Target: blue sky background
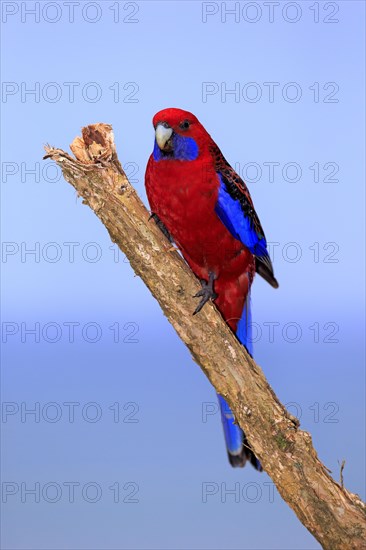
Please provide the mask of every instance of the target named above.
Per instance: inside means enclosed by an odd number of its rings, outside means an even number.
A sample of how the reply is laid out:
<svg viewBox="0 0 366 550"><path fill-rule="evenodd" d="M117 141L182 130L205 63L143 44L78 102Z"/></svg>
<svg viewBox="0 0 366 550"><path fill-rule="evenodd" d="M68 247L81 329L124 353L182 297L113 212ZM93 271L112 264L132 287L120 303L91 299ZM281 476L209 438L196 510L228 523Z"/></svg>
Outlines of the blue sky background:
<svg viewBox="0 0 366 550"><path fill-rule="evenodd" d="M226 2L226 9L240 7L236 15L225 14L221 2L77 2L73 23L65 2L2 2L2 268L3 272L2 303L2 547L8 549L311 549L320 547L277 494L268 476L248 468L236 471L228 466L214 392L150 294L112 244L101 223L50 164L42 161L44 142L66 149L83 125L96 122L112 123L120 159L145 202L144 169L153 145L152 115L170 105L194 111L230 161L246 178L272 250L279 291L256 279L253 292L253 316L257 329L255 356L280 399L301 417L302 428L310 431L320 458L339 480L340 461L346 460L344 475L347 488L364 496L364 147L364 2L280 2L272 16L264 2ZM69 492L70 482L76 483L73 500ZM39 86L38 96L24 93ZM274 98L269 97L270 82L274 83ZM268 163L275 163L272 179ZM74 99L68 94L73 81ZM224 93L235 88L238 95Z"/></svg>

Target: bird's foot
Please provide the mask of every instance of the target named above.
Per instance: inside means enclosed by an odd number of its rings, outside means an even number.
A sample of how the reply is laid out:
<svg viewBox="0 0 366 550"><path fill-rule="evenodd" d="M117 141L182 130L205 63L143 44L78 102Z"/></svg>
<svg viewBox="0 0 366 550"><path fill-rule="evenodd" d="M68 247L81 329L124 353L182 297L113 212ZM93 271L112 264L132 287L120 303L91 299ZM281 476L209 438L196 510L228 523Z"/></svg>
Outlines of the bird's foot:
<svg viewBox="0 0 366 550"><path fill-rule="evenodd" d="M161 220L157 214L153 213L152 212L148 220L152 219L154 220L156 224L165 236L169 241L171 243L175 242L174 241L170 233L165 225Z"/></svg>
<svg viewBox="0 0 366 550"><path fill-rule="evenodd" d="M179 252L179 248L174 245L172 245L168 250L168 252L172 252L177 251Z"/></svg>
<svg viewBox="0 0 366 550"><path fill-rule="evenodd" d="M201 282L202 289L196 293L193 297L201 297L201 299L193 314L194 315L200 312L203 307L207 302L211 300L215 300L218 296L215 292L213 286L215 278L214 273L210 272L209 277L208 283L204 280L199 281Z"/></svg>

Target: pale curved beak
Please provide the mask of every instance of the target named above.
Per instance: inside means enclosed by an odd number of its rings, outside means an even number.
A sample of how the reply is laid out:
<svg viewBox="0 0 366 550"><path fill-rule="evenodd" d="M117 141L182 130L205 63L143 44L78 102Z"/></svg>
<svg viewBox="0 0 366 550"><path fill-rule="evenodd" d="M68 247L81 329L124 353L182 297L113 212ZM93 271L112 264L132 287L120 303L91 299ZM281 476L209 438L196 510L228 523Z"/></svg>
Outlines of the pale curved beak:
<svg viewBox="0 0 366 550"><path fill-rule="evenodd" d="M162 124L158 124L156 128L155 133L156 141L160 149L166 151L171 148L171 143L169 143L169 141L171 137L173 132L172 128L168 127L166 127Z"/></svg>

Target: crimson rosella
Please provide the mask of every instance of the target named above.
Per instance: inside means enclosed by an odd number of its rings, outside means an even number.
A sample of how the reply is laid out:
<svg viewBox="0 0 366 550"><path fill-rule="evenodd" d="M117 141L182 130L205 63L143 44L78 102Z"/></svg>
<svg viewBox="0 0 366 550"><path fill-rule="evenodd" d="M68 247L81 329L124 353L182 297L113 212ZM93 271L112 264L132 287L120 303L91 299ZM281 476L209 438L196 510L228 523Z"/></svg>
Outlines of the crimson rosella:
<svg viewBox="0 0 366 550"><path fill-rule="evenodd" d="M155 134L154 148L147 165L145 180L147 194L153 217L166 236L177 246L194 273L201 280L202 290L195 295L201 299L194 313L198 313L208 300L212 300L241 343L252 353L251 335L250 288L256 271L274 288L278 287L267 248L266 239L247 187L228 163L215 143L205 129L194 115L181 109L171 108L158 112L153 119ZM234 416L225 400L218 396L228 455L231 466L244 466L248 459L257 470L262 469L243 432L235 422Z"/></svg>

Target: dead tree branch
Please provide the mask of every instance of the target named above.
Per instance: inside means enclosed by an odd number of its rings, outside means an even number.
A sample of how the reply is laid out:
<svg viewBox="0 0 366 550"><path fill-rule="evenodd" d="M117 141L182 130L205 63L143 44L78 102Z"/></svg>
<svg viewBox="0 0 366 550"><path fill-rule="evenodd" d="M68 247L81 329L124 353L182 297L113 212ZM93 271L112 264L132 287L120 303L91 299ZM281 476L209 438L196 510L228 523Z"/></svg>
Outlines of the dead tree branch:
<svg viewBox="0 0 366 550"><path fill-rule="evenodd" d="M112 126L105 124L95 124L82 129L82 138L76 138L71 146L76 160L62 150L46 146L46 157L54 160L61 168L65 178L101 220L111 237L127 257L133 270L146 284L180 337L190 350L193 357L219 393L225 397L235 414L238 424L244 429L255 452L283 498L293 510L304 525L326 550L366 548L365 505L357 495L351 493L332 479L327 469L318 458L309 433L298 429L298 421L286 411L267 382L261 369L250 357L230 330L213 304L207 304L198 316L191 316L196 305L192 297L200 288L199 283L177 252L171 250L171 246L153 222L149 220L149 214L125 175L116 154Z"/></svg>

